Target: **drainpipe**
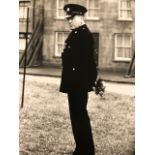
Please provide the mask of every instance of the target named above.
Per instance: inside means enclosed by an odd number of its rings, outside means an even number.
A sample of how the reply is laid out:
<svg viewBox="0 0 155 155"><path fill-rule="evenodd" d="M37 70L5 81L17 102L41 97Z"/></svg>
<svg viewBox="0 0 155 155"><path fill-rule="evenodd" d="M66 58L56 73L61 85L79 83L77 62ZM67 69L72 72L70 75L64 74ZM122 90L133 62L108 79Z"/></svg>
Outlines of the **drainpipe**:
<svg viewBox="0 0 155 155"><path fill-rule="evenodd" d="M27 9L27 15L26 28L26 44L25 51L25 55L24 59L25 57L24 62L24 68L23 81L22 95L21 108L23 108L24 102L24 98L25 84L26 71L27 59L27 52L28 38L28 33L29 19L29 6Z"/></svg>

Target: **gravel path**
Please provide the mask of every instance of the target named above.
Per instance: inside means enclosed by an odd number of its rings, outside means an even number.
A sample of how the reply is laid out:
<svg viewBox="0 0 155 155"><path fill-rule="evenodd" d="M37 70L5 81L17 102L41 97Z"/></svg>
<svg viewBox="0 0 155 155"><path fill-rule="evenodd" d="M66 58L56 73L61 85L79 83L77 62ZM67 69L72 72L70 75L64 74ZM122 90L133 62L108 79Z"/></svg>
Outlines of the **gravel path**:
<svg viewBox="0 0 155 155"><path fill-rule="evenodd" d="M106 82L106 91L108 92L112 92L124 95L135 96L135 85L131 84L124 84L118 83ZM57 84L59 88L60 81L60 78L49 77L41 76L36 76L26 75L26 80L30 81L45 82L50 84L51 83ZM19 75L19 78L22 79L23 77L23 75Z"/></svg>

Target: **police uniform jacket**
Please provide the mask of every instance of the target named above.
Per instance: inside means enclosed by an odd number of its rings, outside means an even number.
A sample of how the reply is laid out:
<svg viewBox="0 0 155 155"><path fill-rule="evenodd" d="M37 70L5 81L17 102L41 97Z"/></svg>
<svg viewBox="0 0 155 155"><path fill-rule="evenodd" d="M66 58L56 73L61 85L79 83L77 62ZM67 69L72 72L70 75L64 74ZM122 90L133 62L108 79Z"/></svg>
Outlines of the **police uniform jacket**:
<svg viewBox="0 0 155 155"><path fill-rule="evenodd" d="M62 75L60 88L60 92L67 93L75 92L79 92L83 91L87 92L91 91L97 76L96 63L95 65L94 54L94 44L93 37L86 25L83 25L73 30L72 31L69 35L65 42L65 47L63 52L62 53Z"/></svg>

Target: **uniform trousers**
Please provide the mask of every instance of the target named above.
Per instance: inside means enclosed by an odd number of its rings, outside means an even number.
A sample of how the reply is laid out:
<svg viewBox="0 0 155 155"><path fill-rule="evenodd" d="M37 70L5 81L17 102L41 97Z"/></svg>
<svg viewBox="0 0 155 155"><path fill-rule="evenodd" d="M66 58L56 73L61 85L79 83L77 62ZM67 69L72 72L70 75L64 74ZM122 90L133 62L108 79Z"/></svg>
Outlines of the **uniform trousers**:
<svg viewBox="0 0 155 155"><path fill-rule="evenodd" d="M72 130L74 138L76 145L75 151L74 151L73 155L94 155L95 153L94 145L91 128L90 121L87 110L88 94L88 92L80 92L78 93L70 93L68 94L69 108L71 122Z"/></svg>

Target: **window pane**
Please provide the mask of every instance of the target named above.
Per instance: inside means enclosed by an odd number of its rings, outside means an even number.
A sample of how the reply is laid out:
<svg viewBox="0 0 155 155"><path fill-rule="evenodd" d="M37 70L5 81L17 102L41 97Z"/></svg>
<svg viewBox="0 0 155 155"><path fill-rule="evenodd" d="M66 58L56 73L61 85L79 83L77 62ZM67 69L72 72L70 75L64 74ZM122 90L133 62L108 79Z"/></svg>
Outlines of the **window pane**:
<svg viewBox="0 0 155 155"><path fill-rule="evenodd" d="M127 0L122 0L120 3L120 7L123 9L127 9L131 8L131 1Z"/></svg>
<svg viewBox="0 0 155 155"><path fill-rule="evenodd" d="M123 48L117 48L117 57L123 57Z"/></svg>
<svg viewBox="0 0 155 155"><path fill-rule="evenodd" d="M27 9L28 8L24 7L23 16L23 18L27 18Z"/></svg>
<svg viewBox="0 0 155 155"><path fill-rule="evenodd" d="M64 5L69 3L69 0L58 0L58 4L60 5L57 7L63 9Z"/></svg>
<svg viewBox="0 0 155 155"><path fill-rule="evenodd" d="M120 16L122 18L126 18L126 11L122 10L121 9Z"/></svg>
<svg viewBox="0 0 155 155"><path fill-rule="evenodd" d="M19 18L25 18L23 19L27 18L27 8L25 7L20 7L19 10Z"/></svg>
<svg viewBox="0 0 155 155"><path fill-rule="evenodd" d="M127 8L131 8L131 1L127 1Z"/></svg>
<svg viewBox="0 0 155 155"><path fill-rule="evenodd" d="M71 0L64 0L64 4L68 4L70 1Z"/></svg>
<svg viewBox="0 0 155 155"><path fill-rule="evenodd" d="M94 17L98 17L99 16L98 12L99 14L98 10L94 10Z"/></svg>
<svg viewBox="0 0 155 155"><path fill-rule="evenodd" d="M126 8L127 3L125 1L121 1L120 4L121 8Z"/></svg>
<svg viewBox="0 0 155 155"><path fill-rule="evenodd" d="M120 17L125 18L131 18L132 17L131 14L131 10L121 10L120 13Z"/></svg>
<svg viewBox="0 0 155 155"><path fill-rule="evenodd" d="M133 17L131 16L132 14L131 1L129 0L120 0L120 18L128 18L126 19Z"/></svg>
<svg viewBox="0 0 155 155"><path fill-rule="evenodd" d="M59 15L60 17L64 17L65 15L65 13L63 9L59 9Z"/></svg>
<svg viewBox="0 0 155 155"><path fill-rule="evenodd" d="M99 1L97 0L89 0L88 2L89 6L88 7L93 9L94 8L98 8L99 6Z"/></svg>
<svg viewBox="0 0 155 155"><path fill-rule="evenodd" d="M88 0L87 7L88 11L87 16L90 17L98 17L99 5L99 1L97 0Z"/></svg>
<svg viewBox="0 0 155 155"><path fill-rule="evenodd" d="M64 46L62 45L58 45L58 51L57 51L59 56L60 54L61 56L62 51L63 53Z"/></svg>
<svg viewBox="0 0 155 155"><path fill-rule="evenodd" d="M20 7L19 10L19 18L23 18L23 7Z"/></svg>
<svg viewBox="0 0 155 155"><path fill-rule="evenodd" d="M66 31L64 34L64 41L67 39L68 35L68 33Z"/></svg>
<svg viewBox="0 0 155 155"><path fill-rule="evenodd" d="M63 43L63 33L58 33L58 43Z"/></svg>
<svg viewBox="0 0 155 155"><path fill-rule="evenodd" d="M123 43L122 40L122 35L118 35L117 38L117 47L122 47Z"/></svg>
<svg viewBox="0 0 155 155"><path fill-rule="evenodd" d="M127 11L123 10L121 12L121 17L126 18L127 16Z"/></svg>
<svg viewBox="0 0 155 155"><path fill-rule="evenodd" d="M91 17L95 16L94 15L94 11L93 10L89 10L88 15Z"/></svg>
<svg viewBox="0 0 155 155"><path fill-rule="evenodd" d="M89 10L88 15L91 17L96 17L97 15L97 11L95 10Z"/></svg>
<svg viewBox="0 0 155 155"><path fill-rule="evenodd" d="M19 2L19 18L26 19L27 17L27 7L30 6L30 2L22 1L24 2Z"/></svg>
<svg viewBox="0 0 155 155"><path fill-rule="evenodd" d="M127 17L130 18L132 17L132 13L130 9L128 12L127 10Z"/></svg>
<svg viewBox="0 0 155 155"><path fill-rule="evenodd" d="M130 36L125 36L124 39L124 46L126 47L130 47Z"/></svg>
<svg viewBox="0 0 155 155"><path fill-rule="evenodd" d="M92 0L89 0L89 6L90 8L94 8L95 6L94 2L96 1Z"/></svg>
<svg viewBox="0 0 155 155"><path fill-rule="evenodd" d="M99 8L99 1L98 0L94 0L95 2L95 8Z"/></svg>
<svg viewBox="0 0 155 155"><path fill-rule="evenodd" d="M19 50L25 50L26 42L24 38L20 38L19 41Z"/></svg>
<svg viewBox="0 0 155 155"><path fill-rule="evenodd" d="M68 36L68 33L65 32L63 36L63 43L65 46L65 42Z"/></svg>
<svg viewBox="0 0 155 155"><path fill-rule="evenodd" d="M57 9L58 13L58 17L64 17L65 15L65 13L63 9L64 5L69 3L69 0L58 0L58 4Z"/></svg>
<svg viewBox="0 0 155 155"><path fill-rule="evenodd" d="M130 58L131 56L131 52L130 48L124 48L124 57L126 58Z"/></svg>
<svg viewBox="0 0 155 155"><path fill-rule="evenodd" d="M55 56L56 56L60 57L62 52L63 52L64 47L65 45L65 41L69 33L67 32L57 32L56 35L57 33L56 47L57 47L55 52Z"/></svg>
<svg viewBox="0 0 155 155"><path fill-rule="evenodd" d="M64 0L59 0L59 4L58 8L63 8L64 4Z"/></svg>
<svg viewBox="0 0 155 155"><path fill-rule="evenodd" d="M128 34L117 34L115 39L117 39L117 43L115 40L116 45L115 43L115 47L116 51L115 50L116 54L116 59L119 58L131 58L131 36Z"/></svg>

